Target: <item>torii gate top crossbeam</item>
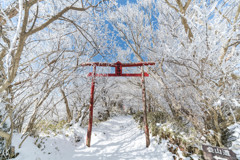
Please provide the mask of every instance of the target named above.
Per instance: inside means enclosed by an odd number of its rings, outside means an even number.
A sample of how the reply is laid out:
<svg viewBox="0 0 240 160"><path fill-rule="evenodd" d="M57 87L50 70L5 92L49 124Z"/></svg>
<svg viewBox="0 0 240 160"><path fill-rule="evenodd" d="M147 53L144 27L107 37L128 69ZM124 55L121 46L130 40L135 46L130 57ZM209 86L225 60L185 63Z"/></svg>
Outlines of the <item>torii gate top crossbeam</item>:
<svg viewBox="0 0 240 160"><path fill-rule="evenodd" d="M97 65L95 66L110 67L117 67L118 64L121 64L123 68L124 67L133 67L140 66L151 65L155 65L155 62L145 62L129 63L122 63L118 61L119 62L114 63L110 63L94 62L90 62L82 63L81 66L92 66Z"/></svg>
<svg viewBox="0 0 240 160"><path fill-rule="evenodd" d="M146 62L130 63L122 63L118 61L119 62L113 63L106 63L96 62L92 62L82 63L81 66L93 66L110 67L115 67L115 72L113 75L112 73L106 74L94 74L95 77L116 77L120 76L127 77L141 77L141 73L133 73L123 74L122 71L122 67L133 67L149 65L155 65L155 63L153 62ZM147 77L150 75L144 71L144 76ZM89 73L88 76L93 76L93 73Z"/></svg>

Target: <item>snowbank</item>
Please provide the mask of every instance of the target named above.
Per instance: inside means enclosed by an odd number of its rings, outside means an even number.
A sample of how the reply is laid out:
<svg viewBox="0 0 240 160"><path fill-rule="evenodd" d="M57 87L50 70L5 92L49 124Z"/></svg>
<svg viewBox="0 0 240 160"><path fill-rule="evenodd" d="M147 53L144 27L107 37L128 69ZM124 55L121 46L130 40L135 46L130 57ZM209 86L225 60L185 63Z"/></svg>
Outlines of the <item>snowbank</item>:
<svg viewBox="0 0 240 160"><path fill-rule="evenodd" d="M235 124L228 127L229 129L229 130L233 131L233 136L237 139L233 141L232 144L231 148L229 149L231 149L237 154L237 158L240 159L240 124L238 123Z"/></svg>
<svg viewBox="0 0 240 160"><path fill-rule="evenodd" d="M145 148L145 136L143 131L139 130L138 126L134 120L129 116L117 116L119 117L114 117L107 121L93 126L92 140L90 148L86 147L85 144L86 128L80 128L77 124L62 132L62 134L54 135L41 135L41 137L36 143L36 139L29 137L23 144L21 149L17 149L15 150L21 154L14 160L80 160L123 160L127 159L144 160L173 160L173 155L168 151L167 146L167 141L162 141L161 144L157 144L153 137L151 137L151 144L149 148ZM14 134L13 145L18 146L21 141L20 134ZM78 136L80 141L76 143L76 135Z"/></svg>

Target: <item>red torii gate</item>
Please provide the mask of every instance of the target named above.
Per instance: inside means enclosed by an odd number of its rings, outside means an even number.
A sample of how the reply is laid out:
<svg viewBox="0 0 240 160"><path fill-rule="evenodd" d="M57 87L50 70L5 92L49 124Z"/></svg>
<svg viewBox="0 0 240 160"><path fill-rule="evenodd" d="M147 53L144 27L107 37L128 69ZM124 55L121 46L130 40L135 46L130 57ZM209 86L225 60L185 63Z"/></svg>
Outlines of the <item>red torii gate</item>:
<svg viewBox="0 0 240 160"><path fill-rule="evenodd" d="M89 148L90 147L91 137L92 128L93 114L94 94L95 81L95 77L116 77L120 76L125 77L142 77L142 95L144 114L144 118L145 130L144 128L146 139L146 147L150 146L149 132L147 120L146 98L145 85L145 78L143 77L148 77L149 75L148 73L144 72L144 66L147 65L155 65L155 63L153 62L148 62L128 63L122 63L118 61L119 62L113 63L108 63L94 62L82 63L81 66L93 66L93 72L91 72L87 75L90 77L92 77L91 92L90 102L89 113L89 119L87 135L86 144ZM107 67L115 67L115 72L114 74L110 73L106 74L96 74L96 66ZM138 67L136 66L141 66L141 73L128 73L126 74L122 73L122 67Z"/></svg>

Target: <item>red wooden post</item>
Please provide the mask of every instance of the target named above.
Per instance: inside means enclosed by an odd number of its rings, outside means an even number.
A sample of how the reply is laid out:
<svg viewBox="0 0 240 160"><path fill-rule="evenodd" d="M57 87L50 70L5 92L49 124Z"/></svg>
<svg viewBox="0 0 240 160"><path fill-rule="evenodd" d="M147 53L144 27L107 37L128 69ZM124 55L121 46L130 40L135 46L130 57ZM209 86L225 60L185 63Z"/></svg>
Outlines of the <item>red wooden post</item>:
<svg viewBox="0 0 240 160"><path fill-rule="evenodd" d="M93 116L93 111L94 97L94 93L95 81L96 69L96 65L93 65L93 72L92 77L91 92L90 102L89 113L89 121L88 125L87 138L86 144L89 148L90 147L91 137L92 128Z"/></svg>
<svg viewBox="0 0 240 160"><path fill-rule="evenodd" d="M141 66L142 75L141 79L142 77L142 94L143 106L143 110L144 122L145 128L144 128L146 139L146 147L149 147L150 144L149 133L147 118L147 111L146 98L145 83L144 68L144 66Z"/></svg>

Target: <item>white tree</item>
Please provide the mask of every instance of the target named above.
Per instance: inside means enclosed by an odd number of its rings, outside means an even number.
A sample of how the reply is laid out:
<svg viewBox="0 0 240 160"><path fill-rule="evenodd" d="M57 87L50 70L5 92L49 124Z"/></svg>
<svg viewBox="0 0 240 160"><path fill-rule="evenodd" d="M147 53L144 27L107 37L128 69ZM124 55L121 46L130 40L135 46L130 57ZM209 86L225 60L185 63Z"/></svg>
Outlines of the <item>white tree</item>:
<svg viewBox="0 0 240 160"><path fill-rule="evenodd" d="M106 18L110 21L118 35L125 43L128 47L123 55L119 56L128 57L133 53L138 61L152 60L158 63L155 68L149 68L150 73L160 86L158 92L161 96L162 106L169 110L173 117L177 119L183 119L191 122L194 127L204 134L202 128L213 129L216 133L216 144L222 146L221 137L222 130L225 126L219 123L221 118L225 123L229 122L225 116L226 107L214 106L215 102L221 97L230 97L224 101L229 101L233 98L237 99L237 91L235 86L239 83L239 79L236 73L239 72L239 44L237 26L239 23L239 2L233 1L228 1L228 3L220 2L212 2L176 1L153 1L130 3L124 6L113 8L114 11L109 12Z"/></svg>
<svg viewBox="0 0 240 160"><path fill-rule="evenodd" d="M0 21L1 25L0 30L0 57L1 77L0 92L2 95L2 100L6 105L1 105L1 111L6 108L1 124L4 123L9 117L11 121L11 134L1 131L0 136L7 139L6 148L10 146L11 142L11 138L13 130L12 115L16 108L21 109L22 111L32 110L31 116L30 123L37 118L38 108L44 104L53 103L51 99L51 93L57 88L68 82L82 60L93 57L94 53L90 49L97 50L98 45L94 39L89 39L90 36L94 37L94 29L97 23L87 21L93 19L93 11L105 2L105 0L93 1L75 0L77 1L55 1L33 0L27 1L23 0L15 1L1 2ZM71 23L66 23L66 21L75 21L76 25ZM24 103L26 108L21 108L20 103ZM31 106L35 106L34 111ZM82 25L81 29L77 28ZM15 95L17 97L14 102ZM79 57L85 57L82 59ZM26 92L30 90L32 92ZM74 60L75 64L72 63Z"/></svg>

